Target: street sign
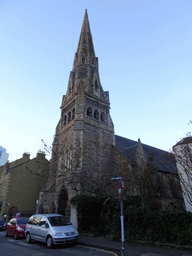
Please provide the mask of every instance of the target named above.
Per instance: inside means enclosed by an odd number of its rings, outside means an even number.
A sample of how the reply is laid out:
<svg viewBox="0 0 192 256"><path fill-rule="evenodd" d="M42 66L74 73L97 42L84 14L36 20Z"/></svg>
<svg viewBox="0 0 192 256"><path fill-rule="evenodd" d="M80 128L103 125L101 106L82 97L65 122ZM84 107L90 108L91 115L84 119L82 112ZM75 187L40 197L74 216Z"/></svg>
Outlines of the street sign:
<svg viewBox="0 0 192 256"><path fill-rule="evenodd" d="M119 183L119 199L121 202L121 196L122 190L121 192L122 189L121 184L121 180Z"/></svg>

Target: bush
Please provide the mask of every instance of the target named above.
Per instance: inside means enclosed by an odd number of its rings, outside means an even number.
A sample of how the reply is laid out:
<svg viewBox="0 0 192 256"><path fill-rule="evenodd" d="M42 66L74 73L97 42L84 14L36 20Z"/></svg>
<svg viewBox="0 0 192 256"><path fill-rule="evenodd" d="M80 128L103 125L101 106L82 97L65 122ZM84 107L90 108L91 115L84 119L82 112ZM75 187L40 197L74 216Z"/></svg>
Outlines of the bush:
<svg viewBox="0 0 192 256"><path fill-rule="evenodd" d="M141 199L137 196L129 196L124 198L124 223L125 237L126 241L142 240L149 242L174 243L174 244L183 245L185 244L192 245L192 214L188 212L170 211L163 211L156 207L145 208L141 206ZM83 232L104 234L110 233L114 239L120 239L121 235L120 210L120 203L118 199L112 198L106 198L100 195L95 196L82 195L74 197L70 202L77 207L79 232Z"/></svg>

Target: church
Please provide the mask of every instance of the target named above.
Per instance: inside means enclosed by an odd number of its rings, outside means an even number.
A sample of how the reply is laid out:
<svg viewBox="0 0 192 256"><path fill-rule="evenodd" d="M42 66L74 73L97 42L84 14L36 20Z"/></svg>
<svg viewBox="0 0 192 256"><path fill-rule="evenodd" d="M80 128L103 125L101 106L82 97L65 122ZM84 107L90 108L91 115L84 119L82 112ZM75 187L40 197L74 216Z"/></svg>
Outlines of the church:
<svg viewBox="0 0 192 256"><path fill-rule="evenodd" d="M110 113L110 107L109 92L104 90L100 80L98 59L95 54L92 36L89 23L87 11L86 9L77 49L74 59L73 69L70 73L68 83L67 92L62 98L60 119L56 127L52 150L52 157L49 178L47 182L40 192L39 203L39 213L48 212L56 212L68 215L75 226L77 226L77 216L76 209L70 204L70 200L76 195L82 193L95 193L100 192L113 194L118 193L118 185L111 182L111 178L120 176L124 177L135 164L139 164L143 160L148 158L150 152L153 152L154 159L160 178L164 180L166 188L162 196L167 207L170 204L182 207L183 201L181 191L174 191L173 180L179 184L178 176L175 161L169 157L169 153L143 144L142 145L140 140L135 141L115 135L114 130L114 125Z"/></svg>

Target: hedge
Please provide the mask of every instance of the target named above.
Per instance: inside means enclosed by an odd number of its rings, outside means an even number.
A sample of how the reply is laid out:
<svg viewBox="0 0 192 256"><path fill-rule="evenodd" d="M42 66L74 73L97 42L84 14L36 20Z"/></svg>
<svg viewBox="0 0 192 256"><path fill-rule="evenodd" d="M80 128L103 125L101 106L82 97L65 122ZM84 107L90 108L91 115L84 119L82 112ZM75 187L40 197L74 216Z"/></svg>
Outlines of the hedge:
<svg viewBox="0 0 192 256"><path fill-rule="evenodd" d="M141 207L141 199L137 196L125 197L124 204L124 209L125 241L131 241L140 240L148 242L173 243L180 245L192 245L192 214L188 212L183 212L175 210L173 211L168 210L164 211L161 210L157 207L152 209ZM76 206L78 217L78 228L80 232L92 233L101 235L111 234L113 239L120 239L121 235L120 222L120 203L118 199L112 198L106 198L101 195L94 196L84 195L75 196L71 201L71 203Z"/></svg>

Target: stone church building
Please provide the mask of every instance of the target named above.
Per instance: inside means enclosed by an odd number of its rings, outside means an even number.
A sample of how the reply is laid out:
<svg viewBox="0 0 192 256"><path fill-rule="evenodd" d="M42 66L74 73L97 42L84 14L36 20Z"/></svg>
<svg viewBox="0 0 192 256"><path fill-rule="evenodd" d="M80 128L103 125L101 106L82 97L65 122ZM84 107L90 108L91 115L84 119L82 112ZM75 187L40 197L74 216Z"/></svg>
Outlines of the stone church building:
<svg viewBox="0 0 192 256"><path fill-rule="evenodd" d="M100 191L111 193L117 193L118 185L111 182L111 177L116 177L125 173L132 167L140 154L148 156L149 151L154 151L154 159L159 160L158 170L163 176L170 175L177 177L177 169L174 161L172 162L168 161L168 152L153 148L149 146L118 136L114 134L114 126L110 114L110 109L109 92L104 91L100 81L98 59L95 54L93 42L88 17L86 10L76 53L74 58L73 69L70 73L69 78L67 92L62 98L60 119L57 125L53 144L50 174L48 181L41 191L39 199L39 212L56 212L68 215L73 223L77 226L76 210L70 203L71 198L80 193L86 192L93 193ZM173 193L169 187L168 190L168 201L178 199L182 205L182 196Z"/></svg>

